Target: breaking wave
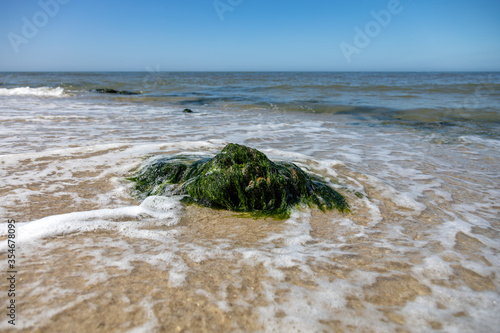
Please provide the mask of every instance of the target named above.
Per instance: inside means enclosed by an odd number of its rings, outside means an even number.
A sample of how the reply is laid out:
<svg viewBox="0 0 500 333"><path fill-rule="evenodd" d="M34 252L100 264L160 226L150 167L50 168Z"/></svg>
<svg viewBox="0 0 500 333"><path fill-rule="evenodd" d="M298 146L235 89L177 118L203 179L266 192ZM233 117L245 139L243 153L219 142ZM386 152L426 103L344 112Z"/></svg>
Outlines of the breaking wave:
<svg viewBox="0 0 500 333"><path fill-rule="evenodd" d="M64 89L60 87L53 88L49 87L41 87L37 88L25 87L20 87L16 88L0 88L0 96L26 96L49 97L63 97L66 95Z"/></svg>

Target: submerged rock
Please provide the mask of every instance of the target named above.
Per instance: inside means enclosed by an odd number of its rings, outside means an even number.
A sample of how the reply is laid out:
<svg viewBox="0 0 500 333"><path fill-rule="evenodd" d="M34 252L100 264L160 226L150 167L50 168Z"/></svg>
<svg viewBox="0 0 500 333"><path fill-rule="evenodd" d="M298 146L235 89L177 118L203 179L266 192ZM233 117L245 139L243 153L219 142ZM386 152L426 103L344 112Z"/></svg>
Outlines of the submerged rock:
<svg viewBox="0 0 500 333"><path fill-rule="evenodd" d="M315 205L322 210L334 208L341 212L349 212L349 207L344 197L332 188L323 180L318 177L307 174L293 163L281 162L272 162L261 151L236 144L228 144L220 153L211 159L192 160L187 157L165 158L158 159L140 170L130 179L136 182L136 189L145 196L176 194L187 195L184 200L208 207L225 209L238 212L251 212L255 215L266 215L282 218L288 217L292 206L302 203L310 205Z"/></svg>
<svg viewBox="0 0 500 333"><path fill-rule="evenodd" d="M93 90L99 93L115 94L128 95L135 95L140 94L140 93L123 90L118 90L107 88L98 88L100 89L95 89Z"/></svg>
<svg viewBox="0 0 500 333"><path fill-rule="evenodd" d="M193 113L193 111L191 109L187 108L186 108L182 111L185 113Z"/></svg>

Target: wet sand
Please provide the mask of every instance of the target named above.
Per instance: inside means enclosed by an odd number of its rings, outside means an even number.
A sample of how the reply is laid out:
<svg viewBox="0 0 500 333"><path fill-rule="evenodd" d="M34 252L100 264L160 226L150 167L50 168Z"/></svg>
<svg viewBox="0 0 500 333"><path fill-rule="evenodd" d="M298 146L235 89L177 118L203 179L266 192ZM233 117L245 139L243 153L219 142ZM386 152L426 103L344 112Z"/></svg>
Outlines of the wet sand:
<svg viewBox="0 0 500 333"><path fill-rule="evenodd" d="M368 311L378 315L382 321L391 322L395 331L404 332L405 316L398 312L408 303L418 297L432 294L431 289L412 277L413 263L419 264L423 259L416 250L411 257L403 256L388 249L372 246L370 239L358 240L340 248L342 253L326 262L311 257L306 262L311 271L308 276L298 267L282 268L283 279L271 278L263 264L245 264L241 255L214 257L199 261L189 258L190 244L199 244L207 248L222 239L231 241L226 251L233 252L237 248L262 248L262 242L269 234L282 232L284 222L236 217L232 213L191 206L186 209L180 224L174 227L179 230L177 237L180 246L173 254L184 261L188 269L184 282L180 285L172 285L169 275L172 266L166 264L160 267L143 262L139 258L156 254L161 243L125 237L115 232L98 232L67 235L47 239L30 249L30 256L22 258L20 270L18 316L24 327L20 332L120 332L140 328L153 331L178 332L197 331L201 332L264 331L266 326L260 318L258 308L268 308L275 313L272 320L278 323L289 315L279 307L288 303L292 288L299 288L305 293L309 291L322 292L316 281L352 280L354 271L359 270L380 274L373 283L360 287L356 292L346 294L343 308L331 308L331 317L325 317L321 322L327 331L379 331L366 326L354 327L343 323L342 316L365 316ZM433 283L453 289L466 285L476 292L497 290L492 277L482 276L457 264L453 274ZM323 227L331 217L314 210L312 222L312 243L330 238L336 226ZM468 255L475 255L468 245L479 242L473 238L458 238L457 248ZM127 270L111 266L109 262L126 260L131 250L138 259L131 261ZM458 312L446 320L464 320L469 314L465 312ZM444 324L440 321L428 321L431 328L440 329ZM436 307L446 310L446 302L437 302ZM119 248L112 245L116 242L120 242ZM280 247L279 240L272 247ZM293 297L292 302L302 301ZM189 248L183 252L183 245ZM312 301L305 298L304 303Z"/></svg>
<svg viewBox="0 0 500 333"><path fill-rule="evenodd" d="M377 332L381 329L397 332L440 330L450 324L466 327L474 316L468 309L479 305L483 299L493 299L499 294L496 274L485 275L461 265L464 257L488 267L499 265L484 257L484 250L499 253L475 237L498 238L498 231L477 227L471 234L457 233L453 250L446 249L428 233L440 223L440 209L426 209L418 215L419 224L405 218L407 212L379 192L367 178L342 166L336 168L344 183L363 191L364 198L345 192L354 212L349 215L304 208L294 213L292 221L258 220L233 213L194 206L183 206L177 225L146 223L139 229L159 234L157 240L130 236L116 230L71 233L47 238L35 243L19 244L18 316L19 332L115 332L136 331L183 332L286 331ZM76 181L69 183L47 173L37 181L25 181L28 188L45 194L32 196L30 201L14 201L6 208L9 215L31 221L46 216L115 206L140 204L126 192L116 192L110 201L103 203L93 200L100 195L106 196L131 169L123 168L123 174L107 172L106 165L85 173L71 173ZM65 157L24 159L23 167L11 172L8 177L21 177L25 170L44 170L48 164L59 165L63 174ZM436 257L449 264L451 271L425 264L428 257ZM373 224L373 203L378 207L380 218ZM4 187L0 195L11 195L15 187ZM456 302L461 295L472 295L479 297ZM89 159L93 156L73 155L72 159ZM6 291L6 283L3 279L0 288ZM95 155L111 153L106 150ZM486 309L493 304L482 304Z"/></svg>

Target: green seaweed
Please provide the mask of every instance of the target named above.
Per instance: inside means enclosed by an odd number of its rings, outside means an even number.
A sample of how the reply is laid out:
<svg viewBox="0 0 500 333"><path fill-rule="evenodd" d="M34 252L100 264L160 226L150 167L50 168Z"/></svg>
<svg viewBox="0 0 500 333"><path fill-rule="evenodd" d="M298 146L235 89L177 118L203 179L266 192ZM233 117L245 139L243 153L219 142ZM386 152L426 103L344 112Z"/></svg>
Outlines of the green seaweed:
<svg viewBox="0 0 500 333"><path fill-rule="evenodd" d="M203 206L239 212L248 212L257 217L270 216L283 219L289 217L291 207L300 204L314 205L323 211L335 209L341 212L350 212L349 206L344 197L332 188L321 178L307 174L293 163L281 162L272 162L260 151L240 145L230 143L221 152L211 159L194 160L188 157L170 157L157 159L145 167L141 169L131 178L136 184L136 190L145 196L177 194L186 195L185 201Z"/></svg>

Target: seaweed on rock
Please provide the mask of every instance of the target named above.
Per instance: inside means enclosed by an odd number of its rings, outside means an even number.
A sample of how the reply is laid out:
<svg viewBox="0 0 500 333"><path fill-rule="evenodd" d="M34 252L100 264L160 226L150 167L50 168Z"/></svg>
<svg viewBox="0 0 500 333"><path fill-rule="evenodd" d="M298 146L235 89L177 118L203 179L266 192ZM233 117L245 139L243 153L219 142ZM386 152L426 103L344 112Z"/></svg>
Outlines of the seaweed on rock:
<svg viewBox="0 0 500 333"><path fill-rule="evenodd" d="M293 163L281 162L272 162L261 151L236 144L228 144L221 152L211 159L207 158L195 161L186 157L170 157L158 159L141 169L130 179L136 182L136 190L146 196L176 194L188 196L183 200L208 207L225 209L238 212L250 212L257 216L271 216L279 218L285 218L289 216L291 207L298 204L316 205L321 211L336 209L341 212L350 212L349 207L344 197L332 188L321 178L307 174Z"/></svg>

